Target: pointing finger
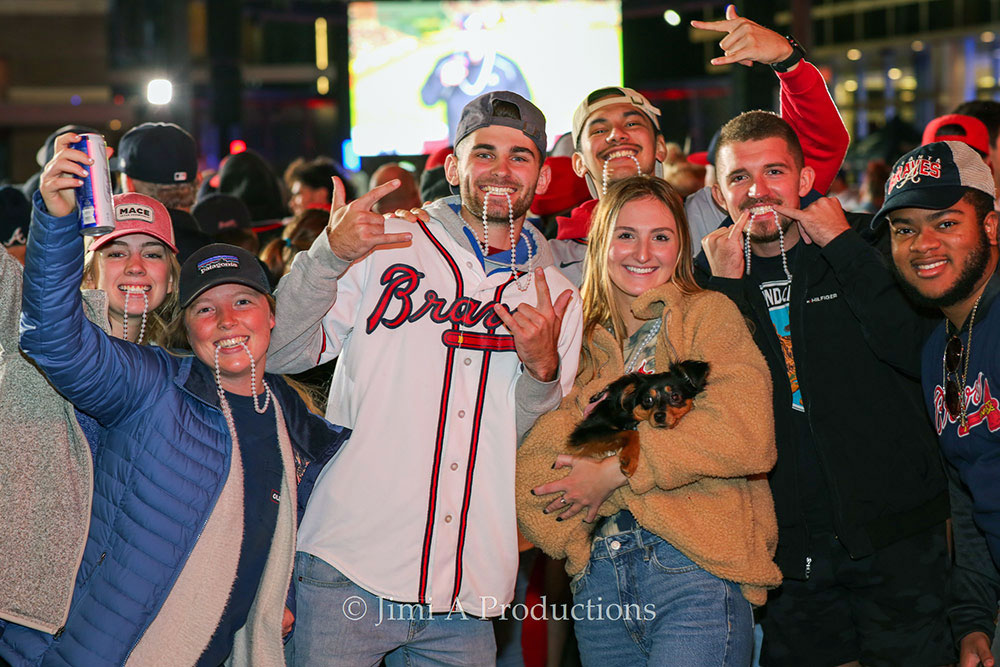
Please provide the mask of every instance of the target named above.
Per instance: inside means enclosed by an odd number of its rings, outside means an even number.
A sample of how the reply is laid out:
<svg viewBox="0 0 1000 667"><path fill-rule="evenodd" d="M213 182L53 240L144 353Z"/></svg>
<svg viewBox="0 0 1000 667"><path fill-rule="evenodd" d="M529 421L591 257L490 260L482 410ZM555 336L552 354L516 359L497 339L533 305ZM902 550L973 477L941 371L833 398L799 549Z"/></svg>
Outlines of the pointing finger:
<svg viewBox="0 0 1000 667"><path fill-rule="evenodd" d="M503 304L494 304L493 309L506 328L513 334L518 327L513 317Z"/></svg>
<svg viewBox="0 0 1000 667"><path fill-rule="evenodd" d="M384 245L405 244L410 242L412 238L412 234L404 232L402 233L390 233L377 235L372 238L375 245Z"/></svg>
<svg viewBox="0 0 1000 667"><path fill-rule="evenodd" d="M734 21L721 20L708 22L704 21L692 20L691 24L693 28L716 32L730 32L738 26L738 22Z"/></svg>
<svg viewBox="0 0 1000 667"><path fill-rule="evenodd" d="M374 204L387 194L397 189L402 182L398 179L394 179L372 189L368 192L357 199L354 203L357 207L363 208L365 210L370 210Z"/></svg>
<svg viewBox="0 0 1000 667"><path fill-rule="evenodd" d="M342 180L337 176L332 176L333 189L331 207L331 212L343 207L346 203L345 189Z"/></svg>
<svg viewBox="0 0 1000 667"><path fill-rule="evenodd" d="M571 290L567 289L561 293L553 307L557 321L561 322L564 315L572 299L573 295Z"/></svg>
<svg viewBox="0 0 1000 667"><path fill-rule="evenodd" d="M787 207L775 204L772 206L776 213L795 220L800 220L807 217L802 210L791 207Z"/></svg>
<svg viewBox="0 0 1000 667"><path fill-rule="evenodd" d="M730 229L728 237L730 240L735 235L741 235L749 223L751 214L749 210L744 210L734 224Z"/></svg>
<svg viewBox="0 0 1000 667"><path fill-rule="evenodd" d="M537 308L541 311L547 312L551 309L552 305L550 293L545 276L543 268L536 268L534 273L537 299Z"/></svg>

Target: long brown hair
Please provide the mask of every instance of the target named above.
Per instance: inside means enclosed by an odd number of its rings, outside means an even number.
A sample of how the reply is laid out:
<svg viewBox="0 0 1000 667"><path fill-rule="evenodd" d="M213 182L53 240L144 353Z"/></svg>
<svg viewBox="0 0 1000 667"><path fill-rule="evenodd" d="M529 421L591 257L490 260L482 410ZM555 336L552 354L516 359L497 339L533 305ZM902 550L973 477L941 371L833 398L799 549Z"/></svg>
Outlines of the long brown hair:
<svg viewBox="0 0 1000 667"><path fill-rule="evenodd" d="M635 176L618 182L612 185L595 210L590 227L585 276L581 289L585 340L590 342L595 326L609 326L617 339L622 340L627 336L623 317L615 305L612 282L609 276L607 260L618 217L625 204L635 200L650 198L663 203L670 211L675 219L678 237L678 255L670 281L686 295L701 291L694 278L693 262L691 250L691 237L681 197L671 185L662 179L643 176Z"/></svg>

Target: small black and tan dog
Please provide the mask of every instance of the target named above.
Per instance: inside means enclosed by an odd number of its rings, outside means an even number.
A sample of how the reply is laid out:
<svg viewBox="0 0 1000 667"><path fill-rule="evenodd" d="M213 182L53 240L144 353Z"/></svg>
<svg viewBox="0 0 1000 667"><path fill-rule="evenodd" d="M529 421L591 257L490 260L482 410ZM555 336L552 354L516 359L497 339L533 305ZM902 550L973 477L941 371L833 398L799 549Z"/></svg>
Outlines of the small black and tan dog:
<svg viewBox="0 0 1000 667"><path fill-rule="evenodd" d="M688 360L670 364L669 371L648 375L637 373L627 374L612 383L603 391L593 397L585 410L585 418L570 435L570 443L581 455L602 456L617 452L625 475L631 476L637 464L639 447L638 424L645 421L655 428L673 428L692 407L694 397L705 389L710 364L702 361Z"/></svg>

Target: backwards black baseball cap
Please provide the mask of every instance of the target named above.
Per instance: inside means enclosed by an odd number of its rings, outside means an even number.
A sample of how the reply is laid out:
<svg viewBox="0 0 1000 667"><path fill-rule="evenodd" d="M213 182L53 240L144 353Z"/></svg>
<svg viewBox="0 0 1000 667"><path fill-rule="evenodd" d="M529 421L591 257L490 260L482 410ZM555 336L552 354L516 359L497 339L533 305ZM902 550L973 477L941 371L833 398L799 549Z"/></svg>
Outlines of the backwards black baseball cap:
<svg viewBox="0 0 1000 667"><path fill-rule="evenodd" d="M872 219L871 226L875 229L892 211L904 208L916 208L934 210L943 210L955 204L970 190L978 190L995 199L996 189L992 174L982 157L968 144L957 141L939 141L918 147L901 157L894 165L886 184L884 204Z"/></svg>
<svg viewBox="0 0 1000 667"><path fill-rule="evenodd" d="M271 294L270 284L263 267L254 255L246 250L229 244L215 243L199 249L190 256L181 267L178 295L181 308L185 308L197 297L212 287L225 284L237 284L244 285L264 294Z"/></svg>
<svg viewBox="0 0 1000 667"><path fill-rule="evenodd" d="M185 130L174 123L148 122L134 127L123 136L119 143L117 158L111 162L111 169L123 172L132 178L151 183L164 184L190 183L194 181L197 175L198 164L196 140Z"/></svg>
<svg viewBox="0 0 1000 667"><path fill-rule="evenodd" d="M535 144L542 159L546 156L547 144L545 128L545 118L541 111L529 101L516 93L508 91L495 91L479 96L468 103L464 108L456 130L455 141L456 146L468 135L481 128L496 125L509 127L519 130ZM517 108L518 118L511 118L497 114L496 102L505 102L513 105Z"/></svg>

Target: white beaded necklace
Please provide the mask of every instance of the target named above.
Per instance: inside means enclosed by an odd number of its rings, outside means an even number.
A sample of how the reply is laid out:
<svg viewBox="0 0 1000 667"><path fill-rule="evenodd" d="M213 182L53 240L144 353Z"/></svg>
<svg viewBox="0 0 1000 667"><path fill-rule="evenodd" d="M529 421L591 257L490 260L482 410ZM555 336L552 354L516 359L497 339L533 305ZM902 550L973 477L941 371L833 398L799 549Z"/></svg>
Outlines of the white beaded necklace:
<svg viewBox="0 0 1000 667"><path fill-rule="evenodd" d="M272 396L270 388L265 379L261 377L261 383L264 389L265 399L263 407L259 406L258 394L256 388L256 375L255 362L251 353L245 342L239 343L250 360L251 372L251 392L255 411L259 414L265 414ZM220 405L232 432L235 433L235 427L232 420L231 410L222 385L219 359L220 347L216 345L214 356L215 377L217 385L217 390L220 400Z"/></svg>
<svg viewBox="0 0 1000 667"><path fill-rule="evenodd" d="M605 159L602 170L602 195L606 195L608 188L608 172L609 160ZM627 156L635 162L637 170L637 176L641 176L642 172L640 164L636 156L631 154Z"/></svg>
<svg viewBox="0 0 1000 667"><path fill-rule="evenodd" d="M639 360L640 355L653 338L659 331L661 327L661 320L657 319L641 342L633 351L628 364L625 369L625 374L632 373Z"/></svg>
<svg viewBox="0 0 1000 667"><path fill-rule="evenodd" d="M789 282L793 279L788 267L786 251L784 245L783 231L780 222L776 219L776 223L779 239L779 247L783 270ZM743 231L745 235L744 242L744 249L746 269L746 275L750 275L751 255L751 248L749 226Z"/></svg>
<svg viewBox="0 0 1000 667"><path fill-rule="evenodd" d="M147 293L145 291L141 293L145 302L141 316L141 324L139 334L135 344L141 344L145 332L149 302ZM123 311L123 326L122 324L123 333L122 338L127 341L128 339L128 311L129 299L131 292L126 290L125 295Z"/></svg>
<svg viewBox="0 0 1000 667"><path fill-rule="evenodd" d="M507 201L508 209L509 236L510 244L510 272L518 289L523 292L531 286L532 280L532 251L530 239L526 239L527 255L527 269L524 273L528 276L526 283L522 284L517 274L516 261L516 248L512 202L509 192L504 192ZM489 195L499 196L500 193L486 192L484 195L482 215L483 229L483 238L480 244L484 260L488 253L489 248L488 239L488 225L487 214ZM525 235L522 229L521 236Z"/></svg>

